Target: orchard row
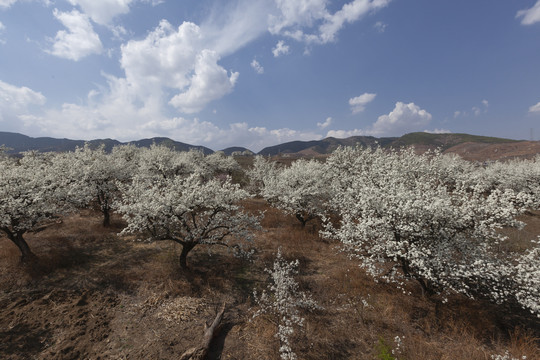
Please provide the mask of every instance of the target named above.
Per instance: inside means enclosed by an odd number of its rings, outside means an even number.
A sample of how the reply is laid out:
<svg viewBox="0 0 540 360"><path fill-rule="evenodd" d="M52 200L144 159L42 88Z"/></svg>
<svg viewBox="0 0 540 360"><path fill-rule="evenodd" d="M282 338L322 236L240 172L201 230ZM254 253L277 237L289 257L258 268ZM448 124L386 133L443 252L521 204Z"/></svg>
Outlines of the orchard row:
<svg viewBox="0 0 540 360"><path fill-rule="evenodd" d="M377 281L389 282L406 292L408 282L418 283L424 294L444 302L449 294L458 293L522 308L540 317L540 244L533 239L527 251L514 252L501 245L507 240L500 229L525 226L516 218L523 212L540 207L540 158L480 165L437 152L416 155L413 150L394 151L378 149L340 148L324 161L299 159L287 168L262 157L255 157L251 167L244 172L235 160L220 153L205 156L199 152L177 152L162 146L139 149L133 146L118 146L109 154L102 148L92 149L88 146L69 153L45 154L30 152L18 158L0 155L0 230L21 249L22 261L32 261L34 257L24 238L24 234L77 208L97 206L102 213L105 227L109 224L112 210L122 215L127 225L121 233L136 234L144 239L174 241L181 244L180 266L186 268L189 251L201 244L226 246L237 254L248 256L257 245L255 236L262 216L243 211L242 200L255 196L263 197L273 206L295 216L303 226L315 217L321 219L324 226L321 236L340 241L344 248ZM232 181L231 174L242 174L242 185Z"/></svg>

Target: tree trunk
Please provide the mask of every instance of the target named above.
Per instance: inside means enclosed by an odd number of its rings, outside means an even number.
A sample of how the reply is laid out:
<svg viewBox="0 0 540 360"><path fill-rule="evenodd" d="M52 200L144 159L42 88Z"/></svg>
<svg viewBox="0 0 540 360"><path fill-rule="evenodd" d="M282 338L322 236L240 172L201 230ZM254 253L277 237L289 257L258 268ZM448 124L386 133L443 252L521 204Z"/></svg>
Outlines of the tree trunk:
<svg viewBox="0 0 540 360"><path fill-rule="evenodd" d="M195 244L191 243L185 243L183 244L182 245L182 250L180 256L180 265L182 269L187 269L187 261L186 261L188 253L195 247Z"/></svg>
<svg viewBox="0 0 540 360"><path fill-rule="evenodd" d="M301 223L301 227L304 228L305 228L306 223L308 220L303 217L299 212L298 214L297 212L296 217Z"/></svg>
<svg viewBox="0 0 540 360"><path fill-rule="evenodd" d="M206 359L212 338L213 338L218 326L222 320L225 309L225 304L223 304L220 310L217 314L212 324L209 327L206 323L202 344L197 347L192 348L188 350L181 355L180 360L202 360Z"/></svg>
<svg viewBox="0 0 540 360"><path fill-rule="evenodd" d="M32 252L23 237L23 233L13 233L9 232L8 234L7 232L8 237L19 249L21 253L21 262L24 263L35 261L36 257Z"/></svg>
<svg viewBox="0 0 540 360"><path fill-rule="evenodd" d="M104 208L103 210L102 208L103 217L104 215L103 222L103 226L105 227L109 227L110 225L110 209L108 208Z"/></svg>

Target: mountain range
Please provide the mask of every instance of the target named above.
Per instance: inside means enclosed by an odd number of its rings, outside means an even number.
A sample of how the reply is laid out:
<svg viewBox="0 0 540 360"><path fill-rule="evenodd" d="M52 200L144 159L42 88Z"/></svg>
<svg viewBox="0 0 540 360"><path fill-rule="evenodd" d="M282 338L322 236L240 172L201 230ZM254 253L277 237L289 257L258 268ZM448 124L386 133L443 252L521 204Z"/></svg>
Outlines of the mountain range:
<svg viewBox="0 0 540 360"><path fill-rule="evenodd" d="M451 152L472 160L485 159L499 159L509 157L530 157L540 152L540 143L535 141L528 141L455 133L436 134L420 132L406 134L400 137L386 137L378 138L370 136L355 136L343 139L329 137L321 140L305 141L294 141L267 147L258 152L259 155L272 156L278 155L287 156L312 156L325 155L330 153L340 146L380 146L384 148L396 148L413 146L420 151L438 148L445 152ZM34 138L18 133L0 132L0 144L9 148L8 153L19 153L25 151L34 150L42 152L52 152L72 151L88 142L92 146L99 146L103 144L108 152L115 146L125 144L133 144L138 147L148 147L153 144L170 146L179 151L187 151L191 149L195 149L207 154L213 153L213 150L203 146L193 145L180 142L164 137L158 137L127 142L121 142L111 139L98 139L89 141L40 137ZM227 155L243 153L250 154L249 150L243 147L231 147L221 150Z"/></svg>

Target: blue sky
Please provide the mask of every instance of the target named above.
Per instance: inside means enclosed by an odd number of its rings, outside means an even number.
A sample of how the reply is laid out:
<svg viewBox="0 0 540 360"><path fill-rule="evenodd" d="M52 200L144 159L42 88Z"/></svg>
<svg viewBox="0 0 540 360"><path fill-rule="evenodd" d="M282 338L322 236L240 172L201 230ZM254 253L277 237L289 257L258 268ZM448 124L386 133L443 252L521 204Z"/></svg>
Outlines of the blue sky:
<svg viewBox="0 0 540 360"><path fill-rule="evenodd" d="M257 151L269 145L295 140L309 140L357 135L398 136L411 131L459 132L519 139L540 138L540 0L464 0L444 1L422 0L235 0L0 0L0 131L13 131L32 136L47 136L77 139L114 138L122 141L161 136L196 145L204 145L216 150L231 146L244 146Z"/></svg>

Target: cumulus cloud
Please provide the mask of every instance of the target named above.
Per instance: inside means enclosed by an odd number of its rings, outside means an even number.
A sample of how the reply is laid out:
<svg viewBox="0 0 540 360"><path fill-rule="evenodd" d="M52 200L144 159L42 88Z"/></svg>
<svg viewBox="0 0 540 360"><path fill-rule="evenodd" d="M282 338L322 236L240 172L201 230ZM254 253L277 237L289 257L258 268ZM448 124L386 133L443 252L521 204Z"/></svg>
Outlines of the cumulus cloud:
<svg viewBox="0 0 540 360"><path fill-rule="evenodd" d="M195 24L190 22L184 22L176 30L167 20L162 20L159 25L142 40L132 40L121 46L121 65L125 72L127 80L137 93L146 96L145 89L149 92L154 93L164 86L174 89L182 89L190 85L190 76L198 55L202 50L201 46L202 34L199 27Z"/></svg>
<svg viewBox="0 0 540 360"><path fill-rule="evenodd" d="M413 103L406 104L402 102L397 102L394 109L387 115L380 115L369 131L371 135L379 136L381 135L388 136L399 136L405 133L416 131L428 125L431 120L432 116L430 113Z"/></svg>
<svg viewBox="0 0 540 360"><path fill-rule="evenodd" d="M20 131L20 121L24 122L25 116L29 116L35 106L45 105L46 99L41 93L24 86L20 87L6 83L0 80L0 122L4 129L8 129L14 131Z"/></svg>
<svg viewBox="0 0 540 360"><path fill-rule="evenodd" d="M215 51L203 50L197 57L194 69L194 74L190 81L191 83L187 91L177 95L172 98L169 103L178 108L185 113L193 113L198 112L203 109L206 104L214 100L218 99L231 92L239 75L239 72L234 72L229 76L226 70L217 64L219 57Z"/></svg>
<svg viewBox="0 0 540 360"><path fill-rule="evenodd" d="M216 150L235 145L242 145L256 152L267 146L271 146L280 143L296 140L317 140L322 138L321 135L307 131L300 131L286 128L274 129L269 129L265 127L250 127L246 122L229 124L226 128L219 127L211 122L197 119L189 119L176 117L159 121L153 121L146 123L143 127L144 131L153 134L163 134L161 135L172 137L181 141L193 144L201 144Z"/></svg>
<svg viewBox="0 0 540 360"><path fill-rule="evenodd" d="M77 6L78 4L85 14L86 14L95 22L102 25L106 25L110 23L114 17L121 14L125 14L129 12L129 6L134 0L68 0L72 5Z"/></svg>
<svg viewBox="0 0 540 360"><path fill-rule="evenodd" d="M355 114L364 111L366 105L375 99L376 95L375 93L365 93L361 95L350 99L349 100L349 104L351 108L352 113Z"/></svg>
<svg viewBox="0 0 540 360"><path fill-rule="evenodd" d="M278 57L284 54L288 54L289 52L289 46L287 45L285 45L284 41L280 40L272 50L274 57Z"/></svg>
<svg viewBox="0 0 540 360"><path fill-rule="evenodd" d="M540 102L537 103L537 104L530 107L529 110L530 113L540 113Z"/></svg>
<svg viewBox="0 0 540 360"><path fill-rule="evenodd" d="M222 97L231 92L239 76L238 72L229 73L218 64L220 57L219 53L206 47L206 38L199 26L190 22L184 22L177 28L173 27L168 21L162 20L157 28L141 40L132 40L121 46L121 65L126 75L126 80L140 101L146 101L149 97L164 96L167 89L178 92L167 102L185 113L192 113L200 111L207 104Z"/></svg>
<svg viewBox="0 0 540 360"><path fill-rule="evenodd" d="M516 15L516 18L522 18L521 20L521 24L524 25L531 25L535 23L540 22L540 0L538 0L531 8L518 11Z"/></svg>
<svg viewBox="0 0 540 360"><path fill-rule="evenodd" d="M354 0L343 5L341 9L332 14L326 9L327 1L323 0L276 0L276 4L280 13L279 15L270 17L270 22L269 31L273 34L278 34L288 36L299 41L303 41L307 43L317 43L322 44L335 41L338 32L342 29L345 24L356 22L365 15L387 6L390 0ZM311 32L306 32L306 29L316 28L316 30Z"/></svg>
<svg viewBox="0 0 540 360"><path fill-rule="evenodd" d="M345 138L347 138L353 136L361 136L368 135L366 131L359 129L354 129L352 130L332 130L328 131L326 137Z"/></svg>
<svg viewBox="0 0 540 360"><path fill-rule="evenodd" d="M254 69L257 74L263 74L264 72L264 67L255 59L254 58L250 65Z"/></svg>
<svg viewBox="0 0 540 360"><path fill-rule="evenodd" d="M48 52L56 56L76 61L91 54L98 54L102 53L103 49L99 36L95 33L87 15L83 14L76 10L69 12L61 12L55 9L53 13L56 18L69 30L67 31L61 30L56 34L52 48Z"/></svg>
<svg viewBox="0 0 540 360"><path fill-rule="evenodd" d="M43 105L47 99L39 92L37 92L27 87L18 87L7 83L0 80L0 110L4 110L8 109L16 112L25 110L30 105Z"/></svg>
<svg viewBox="0 0 540 360"><path fill-rule="evenodd" d="M324 121L326 122L320 123L318 121L317 126L318 127L322 129L324 129L326 128L332 124L333 120L331 117L329 117Z"/></svg>

